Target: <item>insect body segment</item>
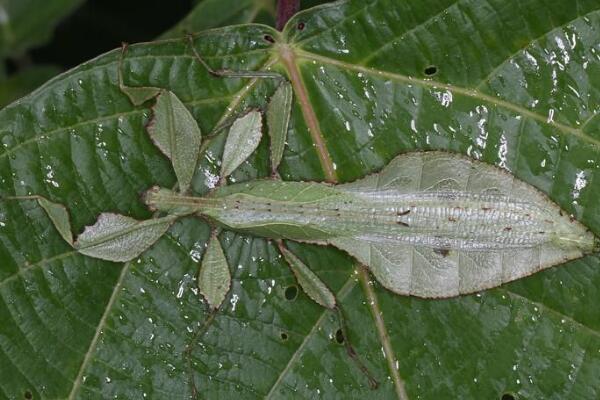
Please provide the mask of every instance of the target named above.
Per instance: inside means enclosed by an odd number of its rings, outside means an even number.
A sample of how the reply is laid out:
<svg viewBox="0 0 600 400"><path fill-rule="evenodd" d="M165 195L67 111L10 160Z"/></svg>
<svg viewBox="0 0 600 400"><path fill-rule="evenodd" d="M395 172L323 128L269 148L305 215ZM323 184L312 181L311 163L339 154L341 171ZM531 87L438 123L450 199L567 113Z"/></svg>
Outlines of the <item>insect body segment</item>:
<svg viewBox="0 0 600 400"><path fill-rule="evenodd" d="M226 228L268 238L297 240L338 247L368 266L382 284L394 292L425 297L446 297L486 289L530 274L537 271L594 252L597 238L581 224L567 215L543 194L496 167L474 161L464 156L442 152L401 154L380 172L349 184L335 185L310 182L285 182L274 180L258 180L219 188L206 197L196 198L159 190L146 197L147 204L166 212L178 209L182 212L199 214Z"/></svg>
<svg viewBox="0 0 600 400"><path fill-rule="evenodd" d="M404 193L386 189L366 192L348 191L340 187L319 183L262 180L232 185L214 192L210 197L200 198L179 195L164 189L156 194L147 196L147 203L162 211L171 212L179 208L180 212L195 213L209 217L229 228L261 236L316 242L336 237L357 237L376 243L399 243L452 250L485 251L532 247L544 244L554 244L560 247L580 247L583 251L592 252L594 244L594 236L569 218L533 203L498 194L482 194L456 191ZM303 200L291 195L284 197L276 193L299 193L313 191L311 198Z"/></svg>

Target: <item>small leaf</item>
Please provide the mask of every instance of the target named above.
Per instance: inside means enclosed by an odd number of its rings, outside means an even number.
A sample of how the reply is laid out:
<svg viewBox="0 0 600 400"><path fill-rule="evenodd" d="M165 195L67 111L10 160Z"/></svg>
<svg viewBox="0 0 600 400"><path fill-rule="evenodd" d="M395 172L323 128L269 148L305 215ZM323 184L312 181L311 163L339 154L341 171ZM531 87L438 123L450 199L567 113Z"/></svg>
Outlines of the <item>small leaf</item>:
<svg viewBox="0 0 600 400"><path fill-rule="evenodd" d="M226 178L250 156L259 145L262 134L262 119L259 111L254 110L239 118L233 123L228 135L224 150L221 171L221 178Z"/></svg>
<svg viewBox="0 0 600 400"><path fill-rule="evenodd" d="M172 216L141 221L122 215L110 213L102 213L94 225L86 227L84 231L77 239L74 246L80 253L93 257L111 261L124 262L132 260L155 243L168 229L176 217Z"/></svg>
<svg viewBox="0 0 600 400"><path fill-rule="evenodd" d="M281 161L286 141L291 112L292 100L293 96L292 87L289 82L284 82L278 88L272 97L268 105L266 117L267 119L268 131L271 141L271 167L273 172L276 171Z"/></svg>
<svg viewBox="0 0 600 400"><path fill-rule="evenodd" d="M213 233L208 243L207 248L201 263L201 267L199 272L198 283L199 289L211 308L216 309L220 307L231 285L231 277L228 264L217 236Z"/></svg>
<svg viewBox="0 0 600 400"><path fill-rule="evenodd" d="M163 90L163 89L155 87L132 87L121 85L120 88L123 93L127 95L133 105L139 106L147 101L159 95Z"/></svg>
<svg viewBox="0 0 600 400"><path fill-rule="evenodd" d="M73 245L73 238L69 216L68 212L65 206L57 203L54 203L42 197L37 197L37 200L40 206L45 210L53 224L65 241L66 241L71 245Z"/></svg>
<svg viewBox="0 0 600 400"><path fill-rule="evenodd" d="M202 138L200 129L196 121L189 111L174 93L164 90L159 96L153 110L153 119L148 128L150 136L159 149L171 160L179 183L179 190L184 193L189 187L195 171Z"/></svg>
<svg viewBox="0 0 600 400"><path fill-rule="evenodd" d="M336 306L336 301L335 297L331 291L321 280L318 276L314 273L298 258L290 251L282 245L279 249L290 266L299 284L306 294L313 300L322 306L327 308L332 309Z"/></svg>

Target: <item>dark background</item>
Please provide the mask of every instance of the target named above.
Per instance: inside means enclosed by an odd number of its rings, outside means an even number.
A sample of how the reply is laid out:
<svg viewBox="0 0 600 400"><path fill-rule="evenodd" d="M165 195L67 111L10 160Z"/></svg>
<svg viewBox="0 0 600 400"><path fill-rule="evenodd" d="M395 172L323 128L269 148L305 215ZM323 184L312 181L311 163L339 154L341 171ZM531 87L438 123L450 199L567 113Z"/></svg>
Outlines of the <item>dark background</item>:
<svg viewBox="0 0 600 400"><path fill-rule="evenodd" d="M135 42L152 40L174 25L191 10L195 2L191 0L87 0L77 10L58 25L50 43L30 51L27 60L17 61L36 64L51 64L60 66L63 70L71 68L98 55L120 46L122 42ZM15 70L17 62L12 61L9 65L9 73Z"/></svg>

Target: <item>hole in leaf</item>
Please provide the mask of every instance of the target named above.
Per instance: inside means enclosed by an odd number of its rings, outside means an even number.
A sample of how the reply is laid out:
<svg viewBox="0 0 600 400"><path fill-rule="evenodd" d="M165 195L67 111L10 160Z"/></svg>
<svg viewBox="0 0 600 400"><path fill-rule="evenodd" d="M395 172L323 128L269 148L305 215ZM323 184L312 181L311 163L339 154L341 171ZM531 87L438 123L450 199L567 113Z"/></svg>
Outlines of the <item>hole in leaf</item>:
<svg viewBox="0 0 600 400"><path fill-rule="evenodd" d="M501 400L517 400L517 396L511 393L504 393L501 398Z"/></svg>
<svg viewBox="0 0 600 400"><path fill-rule="evenodd" d="M270 43L275 43L275 41L273 37L271 35L265 34L263 37L264 40Z"/></svg>
<svg viewBox="0 0 600 400"><path fill-rule="evenodd" d="M304 22L300 22L299 24L298 22L297 29L301 31L305 28L305 24Z"/></svg>
<svg viewBox="0 0 600 400"><path fill-rule="evenodd" d="M24 392L24 398L28 400L31 400L33 397L32 393L30 393L32 392L28 390Z"/></svg>
<svg viewBox="0 0 600 400"><path fill-rule="evenodd" d="M284 294L286 299L290 301L295 300L298 294L298 287L295 285L293 285L286 288Z"/></svg>
<svg viewBox="0 0 600 400"><path fill-rule="evenodd" d="M280 336L283 341L285 341L289 338L288 337L287 333L283 332L282 333L281 331Z"/></svg>
<svg viewBox="0 0 600 400"><path fill-rule="evenodd" d="M344 335L341 329L338 329L335 333L335 339L338 344L343 344L345 340Z"/></svg>
<svg viewBox="0 0 600 400"><path fill-rule="evenodd" d="M429 65L431 66L427 66L424 70L424 74L428 76L432 76L436 74L438 71L438 70L437 66L433 65Z"/></svg>

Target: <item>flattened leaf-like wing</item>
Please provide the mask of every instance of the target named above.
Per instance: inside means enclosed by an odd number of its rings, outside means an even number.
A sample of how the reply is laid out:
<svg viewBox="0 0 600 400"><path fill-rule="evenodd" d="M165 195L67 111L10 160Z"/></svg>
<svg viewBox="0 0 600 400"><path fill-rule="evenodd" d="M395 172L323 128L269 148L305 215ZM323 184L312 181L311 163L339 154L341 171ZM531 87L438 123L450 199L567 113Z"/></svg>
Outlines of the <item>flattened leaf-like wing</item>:
<svg viewBox="0 0 600 400"><path fill-rule="evenodd" d="M74 246L80 253L93 257L111 261L124 262L132 260L156 242L168 229L176 217L172 216L141 221L122 215L110 213L102 213L94 225L86 227L83 233L78 236Z"/></svg>
<svg viewBox="0 0 600 400"><path fill-rule="evenodd" d="M560 250L550 245L543 245L530 248L484 252L480 251L447 250L401 244L375 243L359 239L337 238L330 241L332 245L347 252L369 268L379 282L388 289L398 294L429 298L453 297L499 286L504 283L527 276L546 268L583 256L584 254L575 248Z"/></svg>
<svg viewBox="0 0 600 400"><path fill-rule="evenodd" d="M188 188L195 172L202 138L200 128L190 112L174 93L164 90L158 97L153 110L153 118L148 130L150 136L159 149L171 160L179 185L179 190L184 193Z"/></svg>
<svg viewBox="0 0 600 400"><path fill-rule="evenodd" d="M477 232L461 231L461 227L469 225L464 219L455 223L454 233L462 239L461 246L447 246L439 248L422 245L435 238L436 230L432 226L430 231L419 231L412 226L407 229L415 240L413 244L373 235L355 235L351 237L340 237L329 240L331 244L347 252L369 267L380 283L389 289L397 293L422 297L449 297L494 287L564 262L581 257L594 251L596 239L584 226L563 213L557 205L541 192L497 167L475 161L460 155L443 152L422 152L400 155L378 174L374 174L352 183L337 186L344 191L358 195L369 193L372 199L384 193L391 196L409 195L410 202L418 203L422 194L449 193L460 193L472 196L493 194L504 196L521 201L539 211L538 215L532 216L534 220L540 219L554 230L549 235L549 239L540 243L525 243L534 233L547 234L543 232L516 232L524 235L523 246L518 246L518 240L512 241L510 247L484 250L468 244L478 242ZM512 222L509 217L490 228L510 235ZM426 210L429 216L444 215L444 210ZM483 210L491 213L495 212L493 204L488 204ZM440 224L446 222L445 217L439 219ZM471 224L470 230L476 231Z"/></svg>

